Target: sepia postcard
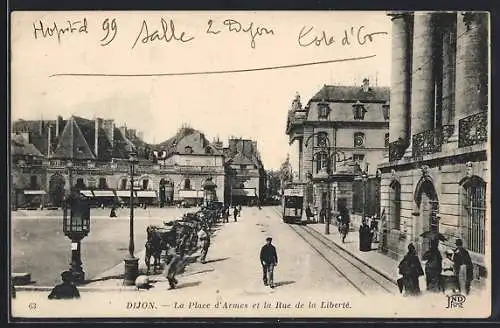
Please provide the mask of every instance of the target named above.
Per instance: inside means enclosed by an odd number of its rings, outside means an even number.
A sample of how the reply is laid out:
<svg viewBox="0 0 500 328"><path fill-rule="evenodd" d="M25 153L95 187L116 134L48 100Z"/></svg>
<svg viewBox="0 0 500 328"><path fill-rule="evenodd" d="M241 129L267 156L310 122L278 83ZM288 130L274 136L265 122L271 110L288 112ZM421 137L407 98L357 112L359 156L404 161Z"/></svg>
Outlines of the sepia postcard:
<svg viewBox="0 0 500 328"><path fill-rule="evenodd" d="M487 318L491 315L490 146L490 17L488 12L339 11L13 11L10 16L10 183L9 255L11 319L140 318Z"/></svg>

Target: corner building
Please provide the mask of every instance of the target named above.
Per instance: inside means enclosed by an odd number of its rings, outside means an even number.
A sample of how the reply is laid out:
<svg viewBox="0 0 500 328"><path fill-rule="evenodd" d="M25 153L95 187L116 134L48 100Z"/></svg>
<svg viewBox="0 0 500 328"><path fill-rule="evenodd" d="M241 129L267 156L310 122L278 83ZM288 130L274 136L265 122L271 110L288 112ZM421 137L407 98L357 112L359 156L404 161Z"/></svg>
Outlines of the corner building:
<svg viewBox="0 0 500 328"><path fill-rule="evenodd" d="M486 233L488 224L486 204L489 204L487 188L490 181L487 148L489 112L488 95L488 36L488 14L476 12L453 13L401 12L391 12L392 28L391 117L389 124L389 156L378 167L381 174L381 211L386 212L382 222L383 232L379 250L394 258L402 258L410 241L415 245L420 257L429 248L429 239L421 236L425 232L442 233L447 238L442 247L454 248L455 238L461 238L471 255L477 278L485 275L485 252L488 242Z"/></svg>

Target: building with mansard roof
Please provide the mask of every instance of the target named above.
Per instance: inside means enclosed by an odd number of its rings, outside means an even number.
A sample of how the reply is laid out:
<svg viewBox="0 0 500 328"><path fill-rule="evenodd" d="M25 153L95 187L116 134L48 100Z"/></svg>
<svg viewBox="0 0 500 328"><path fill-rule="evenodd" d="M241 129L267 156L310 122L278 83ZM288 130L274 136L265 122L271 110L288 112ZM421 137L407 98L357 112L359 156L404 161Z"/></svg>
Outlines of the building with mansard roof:
<svg viewBox="0 0 500 328"><path fill-rule="evenodd" d="M238 204L245 205L258 204L263 202L265 195L267 176L263 165L260 156L257 146L257 142L249 139L237 138L230 138L228 142L228 147L223 149L225 155L226 175L226 199L231 204Z"/></svg>
<svg viewBox="0 0 500 328"><path fill-rule="evenodd" d="M201 132L188 127L181 128L175 136L162 143L154 145L144 142L136 130L116 126L113 120L105 120L98 118L92 120L74 116L66 120L59 116L56 120L34 121L19 120L12 123L11 156L12 161L11 180L11 197L14 207L19 206L31 207L43 204L59 205L71 186L94 199L99 204L104 203L109 204L119 201L128 202L130 196L129 155L136 152L138 160L134 184L135 194L140 203L159 203L166 204L186 200L198 203L203 197L203 183L209 178L217 185L216 196L219 200L224 200L224 157L221 146L212 145Z"/></svg>
<svg viewBox="0 0 500 328"><path fill-rule="evenodd" d="M390 89L386 87L372 86L368 79L364 79L362 86L325 85L303 106L298 94L294 100L288 113L286 129L290 144L294 143L298 149L298 181L293 181L304 185L306 190L306 199L304 206L308 205L319 213L322 208L330 207L335 213L341 205L358 214L375 215L378 207L378 180L376 176L376 165L383 160L384 155L388 150L389 111ZM367 204L363 201L364 187L360 178L361 170L367 170L369 181L367 187ZM322 181L318 178L326 174L328 181ZM329 194L326 182L331 186ZM328 207L328 197L331 201Z"/></svg>
<svg viewBox="0 0 500 328"><path fill-rule="evenodd" d="M489 43L488 30L488 14L473 12L454 13L394 12L390 14L392 23L391 119L389 125L389 156L377 167L381 172L381 201L383 233L379 250L394 258L402 258L410 242L415 245L420 257L429 247L429 236L440 236L444 240L442 247L454 248L456 238L462 239L472 258L475 278L485 274L489 220L487 208L488 187L490 183L490 168L487 149L489 113L488 94Z"/></svg>

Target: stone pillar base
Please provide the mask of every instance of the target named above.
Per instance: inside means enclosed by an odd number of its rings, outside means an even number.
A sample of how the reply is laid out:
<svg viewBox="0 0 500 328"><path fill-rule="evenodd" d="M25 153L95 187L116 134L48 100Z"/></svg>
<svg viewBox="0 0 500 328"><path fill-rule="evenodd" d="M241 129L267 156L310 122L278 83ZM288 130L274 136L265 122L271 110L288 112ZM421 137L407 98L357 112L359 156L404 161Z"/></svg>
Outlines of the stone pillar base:
<svg viewBox="0 0 500 328"><path fill-rule="evenodd" d="M128 258L124 259L125 269L123 285L134 285L136 279L138 275L138 263L139 259L137 258Z"/></svg>

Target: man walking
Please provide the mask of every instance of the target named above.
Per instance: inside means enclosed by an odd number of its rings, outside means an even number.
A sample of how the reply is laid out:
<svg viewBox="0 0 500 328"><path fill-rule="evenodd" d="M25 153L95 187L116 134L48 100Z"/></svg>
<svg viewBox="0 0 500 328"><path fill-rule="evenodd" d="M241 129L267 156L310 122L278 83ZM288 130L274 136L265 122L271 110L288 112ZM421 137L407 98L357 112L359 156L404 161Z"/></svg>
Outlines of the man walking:
<svg viewBox="0 0 500 328"><path fill-rule="evenodd" d="M176 252L174 247L170 247L168 256L171 256L172 258L167 266L165 266L165 275L169 283L170 287L170 289L175 289L178 283L177 279L175 277L178 272L180 269L183 259L184 253L183 255L182 249L180 252Z"/></svg>
<svg viewBox="0 0 500 328"><path fill-rule="evenodd" d="M235 205L233 209L234 222L237 222L238 210L238 209Z"/></svg>
<svg viewBox="0 0 500 328"><path fill-rule="evenodd" d="M260 255L260 259L263 271L263 281L265 286L269 285L272 288L274 288L273 277L273 273L274 267L278 264L278 260L277 253L275 247L271 244L272 240L271 236L266 238L266 243L261 249Z"/></svg>
<svg viewBox="0 0 500 328"><path fill-rule="evenodd" d="M206 226L203 226L198 233L198 238L202 244L202 247L200 261L202 263L206 263L206 257L210 243L210 237L208 232Z"/></svg>
<svg viewBox="0 0 500 328"><path fill-rule="evenodd" d="M468 295L470 291L470 286L473 279L473 265L469 254L467 250L463 247L463 243L462 239L456 239L455 245L457 246L453 256L454 268L454 272L459 285L460 292L464 293Z"/></svg>

